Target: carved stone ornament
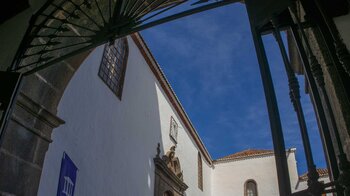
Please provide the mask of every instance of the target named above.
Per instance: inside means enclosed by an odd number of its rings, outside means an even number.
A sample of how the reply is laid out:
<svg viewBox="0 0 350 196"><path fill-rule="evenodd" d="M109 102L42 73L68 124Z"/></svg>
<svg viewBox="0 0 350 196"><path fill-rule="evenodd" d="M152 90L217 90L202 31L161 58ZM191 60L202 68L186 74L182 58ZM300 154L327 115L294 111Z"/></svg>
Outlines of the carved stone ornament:
<svg viewBox="0 0 350 196"><path fill-rule="evenodd" d="M175 146L172 146L168 152L167 151L166 155L163 155L162 159L166 164L169 170L173 172L177 177L183 181L183 175L181 169L180 163L178 158L176 157L175 156Z"/></svg>
<svg viewBox="0 0 350 196"><path fill-rule="evenodd" d="M183 181L183 174L180 163L179 159L175 155L175 146L172 146L166 154L161 157L159 156L160 152L160 144L158 144L156 157L154 158L155 168L155 196L162 196L166 193L170 192L175 196L183 196L185 191L188 187Z"/></svg>

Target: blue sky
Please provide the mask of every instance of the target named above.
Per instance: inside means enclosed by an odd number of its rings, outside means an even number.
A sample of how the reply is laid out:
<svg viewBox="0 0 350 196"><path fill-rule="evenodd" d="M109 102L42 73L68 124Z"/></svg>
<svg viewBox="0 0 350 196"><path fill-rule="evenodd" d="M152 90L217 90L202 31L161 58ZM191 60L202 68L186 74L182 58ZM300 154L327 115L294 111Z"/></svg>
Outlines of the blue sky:
<svg viewBox="0 0 350 196"><path fill-rule="evenodd" d="M273 149L268 117L258 65L250 30L248 18L243 4L235 4L194 15L149 29L141 32L155 57L162 68L211 155L214 159L243 150L250 148L261 149ZM264 40L272 73L278 101L287 148L296 147L299 174L304 173L307 169L296 115L289 100L287 80L282 60L276 42L272 36L265 36ZM308 126L316 164L320 167L326 167L316 122L308 95L304 94L304 77L299 77L305 116Z"/></svg>

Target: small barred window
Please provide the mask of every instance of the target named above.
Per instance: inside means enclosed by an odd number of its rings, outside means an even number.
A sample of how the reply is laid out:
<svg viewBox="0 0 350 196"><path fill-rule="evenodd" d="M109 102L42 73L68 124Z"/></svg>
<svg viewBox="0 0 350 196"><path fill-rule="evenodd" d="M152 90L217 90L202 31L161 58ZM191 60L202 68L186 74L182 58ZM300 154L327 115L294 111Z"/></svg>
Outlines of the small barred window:
<svg viewBox="0 0 350 196"><path fill-rule="evenodd" d="M127 62L128 54L128 46L126 38L116 39L113 43L108 43L105 47L98 75L119 99L121 99L122 91L124 80Z"/></svg>

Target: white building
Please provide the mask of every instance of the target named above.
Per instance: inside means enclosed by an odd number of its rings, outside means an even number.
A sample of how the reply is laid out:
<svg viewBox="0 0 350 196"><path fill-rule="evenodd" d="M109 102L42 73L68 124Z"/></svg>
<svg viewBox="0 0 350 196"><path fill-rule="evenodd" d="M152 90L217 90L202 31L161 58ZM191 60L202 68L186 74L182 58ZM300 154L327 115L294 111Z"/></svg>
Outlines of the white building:
<svg viewBox="0 0 350 196"><path fill-rule="evenodd" d="M234 154L214 161L209 154L156 61L138 33L124 39L118 40L110 45L98 47L89 54L67 87L58 109L58 115L66 123L53 131L53 141L50 145L45 158L38 194L42 196L56 195L58 188L63 155L68 155L74 164L78 168L72 194L81 196L114 195L121 196L162 195L176 195L199 196L253 195L268 196L278 195L278 184L274 156L272 151L264 150L249 150ZM295 156L295 149L289 149L287 153L290 175L293 191L301 188L297 171Z"/></svg>
<svg viewBox="0 0 350 196"><path fill-rule="evenodd" d="M247 150L224 157L214 161L215 166L212 184L215 195L246 195L245 190L246 192L247 183L252 183L256 185L259 195L278 195L278 183L273 150ZM295 155L295 149L290 149L287 153L287 157L289 168L291 183L293 188L298 180Z"/></svg>

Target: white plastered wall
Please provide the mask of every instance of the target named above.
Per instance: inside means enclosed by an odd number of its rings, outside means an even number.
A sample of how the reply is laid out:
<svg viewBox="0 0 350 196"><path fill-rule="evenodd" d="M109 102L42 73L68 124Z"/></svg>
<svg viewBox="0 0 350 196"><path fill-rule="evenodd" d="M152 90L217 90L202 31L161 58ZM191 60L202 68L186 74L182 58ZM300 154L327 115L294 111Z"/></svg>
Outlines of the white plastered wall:
<svg viewBox="0 0 350 196"><path fill-rule="evenodd" d="M209 196L211 192L211 175L212 169L209 165L205 160L204 155L202 155L203 175L203 192L198 187L198 171L197 166L198 153L199 151L194 141L187 130L184 125L180 120L172 106L162 91L158 88L158 96L161 120L161 124L162 130L165 130L162 135L162 139L165 153L172 146L176 144L170 139L169 132L170 118L173 117L179 125L177 142L176 146L176 156L178 156L183 170L184 176L184 181L189 187L186 192L187 196Z"/></svg>
<svg viewBox="0 0 350 196"><path fill-rule="evenodd" d="M157 142L161 143L162 153L166 152L172 145L169 135L170 121L170 116L174 117L180 126L176 154L179 158L184 174L184 181L190 187L186 193L189 196L210 195L210 178L211 170L206 162L203 163L204 175L204 193L197 188L197 147L188 134L165 95L159 84L139 50L132 40L128 38L129 46L129 55L123 91L122 100L118 99L103 82L98 76L98 71L101 61L103 50L103 46L96 48L83 63L69 84L59 105L58 116L65 120L66 124L54 130L52 137L54 142L50 144L45 160L38 195L44 196L56 194L60 169L61 159L64 151L71 158L78 168L75 195L89 196L102 195L132 196L153 195L154 189L154 168L153 159L156 154Z"/></svg>
<svg viewBox="0 0 350 196"><path fill-rule="evenodd" d="M60 103L58 115L65 120L66 124L53 131L53 142L50 146L46 156L38 195L46 196L56 194L62 154L66 152L78 167L78 174L75 195L93 196L98 195L116 195L124 196L153 195L154 187L154 170L153 157L155 156L157 143L160 142L162 154L166 153L174 144L169 135L170 123L170 118L173 117L179 125L176 152L181 164L184 176L184 181L189 187L186 192L186 196L202 196L243 195L244 182L248 179L253 179L257 181L260 195L278 195L277 175L273 156L217 164L213 169L202 155L203 167L203 191L198 188L198 178L197 157L199 149L151 70L134 42L129 38L129 55L123 91L122 100L118 99L97 75L103 52L103 46L96 48L83 63L69 84ZM294 151L288 155L292 186L295 187L297 176Z"/></svg>
<svg viewBox="0 0 350 196"><path fill-rule="evenodd" d="M215 168L213 173L212 182L213 196L235 195L234 196L244 195L244 187L245 183L249 180L253 180L257 183L258 195L265 196L265 195L274 196L279 196L276 168L275 159L273 155L266 155L264 156L254 157L243 159L237 160L233 160L222 162L218 162L214 164ZM295 187L298 177L296 169L295 155L293 150L292 152L287 154L292 188Z"/></svg>

